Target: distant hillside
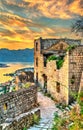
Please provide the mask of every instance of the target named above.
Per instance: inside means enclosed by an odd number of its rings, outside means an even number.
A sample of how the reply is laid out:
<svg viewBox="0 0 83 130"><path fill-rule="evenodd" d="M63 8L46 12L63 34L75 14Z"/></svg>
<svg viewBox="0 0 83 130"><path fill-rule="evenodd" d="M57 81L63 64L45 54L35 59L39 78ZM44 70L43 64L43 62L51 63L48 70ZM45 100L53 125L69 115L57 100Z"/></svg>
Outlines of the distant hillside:
<svg viewBox="0 0 83 130"><path fill-rule="evenodd" d="M34 49L30 49L26 48L26 49L12 50L4 49L0 49L0 62L33 62L34 60Z"/></svg>

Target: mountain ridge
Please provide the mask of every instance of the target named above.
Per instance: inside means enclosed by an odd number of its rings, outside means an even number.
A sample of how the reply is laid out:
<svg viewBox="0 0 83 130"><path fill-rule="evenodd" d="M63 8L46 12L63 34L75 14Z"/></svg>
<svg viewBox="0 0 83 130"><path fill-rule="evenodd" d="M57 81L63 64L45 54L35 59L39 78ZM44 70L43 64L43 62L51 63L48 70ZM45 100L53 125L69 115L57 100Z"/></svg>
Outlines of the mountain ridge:
<svg viewBox="0 0 83 130"><path fill-rule="evenodd" d="M34 49L25 48L25 49L11 50L5 48L1 48L3 49L0 49L0 62L34 62Z"/></svg>

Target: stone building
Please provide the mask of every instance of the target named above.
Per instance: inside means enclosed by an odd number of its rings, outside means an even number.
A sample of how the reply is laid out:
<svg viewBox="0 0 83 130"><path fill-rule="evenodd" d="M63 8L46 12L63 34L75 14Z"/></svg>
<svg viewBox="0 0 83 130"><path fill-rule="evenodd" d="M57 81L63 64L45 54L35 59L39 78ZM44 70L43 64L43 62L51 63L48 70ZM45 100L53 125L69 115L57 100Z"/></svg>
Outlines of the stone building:
<svg viewBox="0 0 83 130"><path fill-rule="evenodd" d="M43 90L48 92L49 93L59 102L63 103L68 104L73 101L73 97L72 94L79 91L83 86L83 49L83 45L81 45L81 40L65 39L45 39L39 38L34 41L34 79L36 83L41 86ZM52 58L55 57L55 60L49 58Z"/></svg>

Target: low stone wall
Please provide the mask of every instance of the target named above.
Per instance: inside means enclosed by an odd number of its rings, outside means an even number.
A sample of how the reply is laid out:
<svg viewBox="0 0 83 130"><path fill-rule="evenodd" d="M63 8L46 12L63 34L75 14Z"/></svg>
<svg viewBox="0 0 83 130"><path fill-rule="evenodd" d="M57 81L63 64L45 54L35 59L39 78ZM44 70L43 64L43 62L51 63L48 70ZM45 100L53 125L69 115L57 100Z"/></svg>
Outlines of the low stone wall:
<svg viewBox="0 0 83 130"><path fill-rule="evenodd" d="M23 130L24 128L27 129L28 128L35 123L36 123L36 122L40 117L40 109L38 108L36 108L26 113L21 114L18 116L12 119L12 118L6 120L5 123L4 123L0 125L0 130ZM35 117L37 118L34 118Z"/></svg>
<svg viewBox="0 0 83 130"><path fill-rule="evenodd" d="M37 87L33 85L33 86L30 87L26 89L26 88L19 90L15 92L11 92L3 95L0 95L0 124L6 122L4 121L8 118L16 118L14 117L21 115L19 114L25 113L34 108L37 106Z"/></svg>

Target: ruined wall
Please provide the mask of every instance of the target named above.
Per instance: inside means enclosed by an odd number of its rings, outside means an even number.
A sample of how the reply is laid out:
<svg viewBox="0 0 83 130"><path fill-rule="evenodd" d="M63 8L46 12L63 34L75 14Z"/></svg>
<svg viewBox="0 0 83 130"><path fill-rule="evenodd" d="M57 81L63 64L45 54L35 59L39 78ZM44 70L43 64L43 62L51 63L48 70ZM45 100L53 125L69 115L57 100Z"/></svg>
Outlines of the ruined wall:
<svg viewBox="0 0 83 130"><path fill-rule="evenodd" d="M14 118L19 115L23 113L27 112L32 109L36 107L37 103L37 87L35 86L31 86L30 88L26 89L22 89L18 91L14 92L12 92L2 95L0 95L0 124L4 122L7 118Z"/></svg>
<svg viewBox="0 0 83 130"><path fill-rule="evenodd" d="M68 64L69 60L69 58L68 53L67 53L64 59L64 62L62 67L58 70L56 66L56 61L52 61L48 62L47 67L47 73L46 73L48 81L47 82L47 88L48 92L50 92L51 93L54 98L55 96L55 100L56 99L60 102L62 102L68 104L69 99L68 98L68 91L69 87L68 89L69 79L68 81L69 77L68 78L69 74L69 68L68 70L69 66L69 62ZM57 92L57 82L61 83L60 84L60 92Z"/></svg>
<svg viewBox="0 0 83 130"><path fill-rule="evenodd" d="M59 71L59 81L61 84L61 99L62 103L64 103L68 104L69 102L69 54L67 51L65 58L64 56L64 61L63 65Z"/></svg>
<svg viewBox="0 0 83 130"><path fill-rule="evenodd" d="M71 91L76 92L80 91L79 90L81 80L83 68L83 46L79 46L74 49L70 51L69 62L69 71L70 69L69 74L69 82L70 90L70 94L71 96ZM73 83L72 84L72 79L73 79ZM74 78L71 77L73 76Z"/></svg>

